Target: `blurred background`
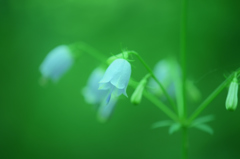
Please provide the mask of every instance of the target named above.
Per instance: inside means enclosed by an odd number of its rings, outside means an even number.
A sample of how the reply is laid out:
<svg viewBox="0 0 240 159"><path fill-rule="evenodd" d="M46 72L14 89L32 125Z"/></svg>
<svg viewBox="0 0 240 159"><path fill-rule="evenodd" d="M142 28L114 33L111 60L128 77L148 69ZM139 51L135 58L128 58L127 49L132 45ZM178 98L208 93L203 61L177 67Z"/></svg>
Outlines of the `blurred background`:
<svg viewBox="0 0 240 159"><path fill-rule="evenodd" d="M124 48L137 51L147 62L152 68L161 59L173 55L179 58L179 42L180 0L151 0L145 1L128 0L0 0L0 44L1 56L0 61L1 71L0 122L0 158L9 159L75 158L90 159L121 159L125 158L148 159L166 158L173 159L181 158L181 132L169 136L167 128L150 130L151 123L168 118L145 98L139 106L133 106L125 96L117 105L113 115L109 122L102 124L96 120L96 112L91 105L86 104L80 92L87 82L88 77L93 69L101 63L85 54L57 84L51 83L44 87L40 86L38 82L40 77L39 66L49 51L59 45L82 41L90 45L106 56L119 53ZM240 1L232 0L189 0L188 17L187 69L188 77L193 80L202 93L202 99L206 98L225 78L229 73L240 66L240 47L239 43L240 33ZM233 158L240 158L240 107L234 112L226 112L225 105L227 90L226 88L201 115L214 114L217 119L209 124L216 130L213 136L192 128L189 133L190 146L189 159L216 158L220 159ZM137 60L133 64L132 76L139 81L147 72ZM189 114L200 103L189 103ZM131 95L133 89L129 87L127 94Z"/></svg>

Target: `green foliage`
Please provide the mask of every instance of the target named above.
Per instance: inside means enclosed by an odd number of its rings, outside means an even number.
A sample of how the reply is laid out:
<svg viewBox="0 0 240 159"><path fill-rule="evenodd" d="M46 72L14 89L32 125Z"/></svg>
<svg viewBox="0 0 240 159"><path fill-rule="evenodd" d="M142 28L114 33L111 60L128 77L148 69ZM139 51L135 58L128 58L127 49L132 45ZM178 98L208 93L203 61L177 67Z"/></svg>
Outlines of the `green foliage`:
<svg viewBox="0 0 240 159"><path fill-rule="evenodd" d="M206 116L200 117L196 119L192 122L190 126L194 126L208 122L213 121L214 120L214 116L212 115L208 115Z"/></svg>
<svg viewBox="0 0 240 159"><path fill-rule="evenodd" d="M181 124L179 123L176 123L172 124L169 128L169 134L173 134L175 132L179 131L181 127Z"/></svg>
<svg viewBox="0 0 240 159"><path fill-rule="evenodd" d="M213 130L209 125L203 124L197 124L199 125L194 125L193 127L203 131L212 135L213 134Z"/></svg>
<svg viewBox="0 0 240 159"><path fill-rule="evenodd" d="M153 124L152 125L152 129L159 128L172 125L174 122L170 120L164 120L162 121L157 122Z"/></svg>
<svg viewBox="0 0 240 159"><path fill-rule="evenodd" d="M196 85L202 91L202 99L200 106L195 109L198 102L187 103L188 109L187 120L179 119L176 111L170 107L171 102L166 101L162 102L159 98L152 97L147 91L143 92L144 97L151 100L144 100L139 107L131 107L131 102L120 100L116 112L111 121L101 126L95 119L95 108L85 103L79 92L86 83L89 73L96 67L104 63L111 53L118 53L122 46L131 49L135 49L148 64L151 69L157 61L171 55L179 59L179 43L180 1L100 0L70 0L56 1L24 0L0 1L1 22L0 29L1 39L1 70L2 74L1 79L2 86L1 103L1 151L0 158L27 158L101 158L108 159L129 158L133 156L138 159L153 158L179 158L179 151L180 141L176 143L177 134L168 138L165 132L160 132L155 134L151 131L144 131L153 121L170 117L173 123L181 121L183 125L196 122L202 131L213 132L205 125L209 120L205 119L197 122L201 113L214 113L218 118L218 122L214 122L212 126L218 130L211 142L206 144L206 139L194 132L190 141L189 158L199 159L204 158L240 158L238 149L240 141L238 136L239 128L239 116L238 111L231 113L225 111L224 106L227 93L226 87L232 81L231 74L226 78L226 82L213 92L212 96L207 96L223 81L222 74L226 71L231 72L239 66L239 20L240 1L221 1L217 0L209 1L189 1L188 16L186 72L187 78L191 77ZM78 61L70 71L59 81L58 85L50 83L43 88L39 86L37 81L40 76L38 69L43 59L52 48L62 44L71 44L76 41L83 41L91 45L94 49L81 44L82 50L78 52L79 48L73 48L74 55ZM133 74L134 78L139 79L148 72L136 60ZM197 81L202 74L217 68L218 71L210 74L201 81ZM101 62L88 56L97 53ZM132 93L134 88L129 88L127 92ZM103 53L101 57L95 49ZM157 108L161 108L162 112L158 112Z"/></svg>

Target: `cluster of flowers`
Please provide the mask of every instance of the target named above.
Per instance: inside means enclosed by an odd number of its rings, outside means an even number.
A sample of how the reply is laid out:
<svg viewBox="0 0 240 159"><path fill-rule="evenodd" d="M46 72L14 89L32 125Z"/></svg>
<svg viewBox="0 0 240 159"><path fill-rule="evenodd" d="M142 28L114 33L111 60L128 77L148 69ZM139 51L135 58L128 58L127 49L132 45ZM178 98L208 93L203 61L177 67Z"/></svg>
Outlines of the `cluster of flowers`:
<svg viewBox="0 0 240 159"><path fill-rule="evenodd" d="M118 58L114 60L110 57L109 61L113 61L109 66L106 70L100 67L94 69L90 76L88 80L87 86L83 88L82 93L84 97L86 102L93 105L96 105L98 109L98 119L104 123L110 116L117 102L120 95L123 94L128 98L126 91L131 74L131 65L126 59ZM74 58L71 49L65 45L61 45L52 50L46 57L40 67L40 71L44 79L50 79L55 82L56 82L70 69L74 62Z"/></svg>
<svg viewBox="0 0 240 159"><path fill-rule="evenodd" d="M128 97L126 90L130 79L131 73L131 65L128 60L123 57L128 55L120 55L109 58L108 61L110 64L107 69L100 67L94 69L91 74L88 80L87 85L83 88L82 93L87 103L97 106L98 114L98 119L103 122L107 121L107 120L111 115L118 101L118 97L122 94ZM50 79L55 82L56 82L70 69L74 62L74 57L72 51L69 46L65 45L61 45L52 50L46 57L42 63L40 67L40 71L44 79ZM181 79L181 70L175 60L171 59L166 59L158 62L155 67L153 72L157 78L164 86L167 90L171 97L175 98L176 94L176 78ZM165 100L163 93L158 84L151 77L148 81L149 75L144 77L135 91L132 96L131 102L135 104L139 104L141 100L142 93L146 85L149 91L153 94L159 97L163 102ZM237 93L238 87L237 78L235 77L230 85L229 92L226 103L226 108L229 110L235 110L237 105ZM186 88L190 99L195 100L195 101L200 99L200 94L197 88L193 84L193 83L187 80Z"/></svg>

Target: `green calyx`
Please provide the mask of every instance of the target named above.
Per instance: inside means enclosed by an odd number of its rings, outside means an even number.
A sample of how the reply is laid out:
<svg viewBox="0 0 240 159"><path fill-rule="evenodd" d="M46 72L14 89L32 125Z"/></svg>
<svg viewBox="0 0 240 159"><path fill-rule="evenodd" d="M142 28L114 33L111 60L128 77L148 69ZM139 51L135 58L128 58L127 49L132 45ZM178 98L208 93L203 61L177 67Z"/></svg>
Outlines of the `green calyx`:
<svg viewBox="0 0 240 159"><path fill-rule="evenodd" d="M125 51L119 54L115 55L114 55L108 58L107 60L107 64L109 65L114 61L117 59L128 59L129 55L129 52Z"/></svg>

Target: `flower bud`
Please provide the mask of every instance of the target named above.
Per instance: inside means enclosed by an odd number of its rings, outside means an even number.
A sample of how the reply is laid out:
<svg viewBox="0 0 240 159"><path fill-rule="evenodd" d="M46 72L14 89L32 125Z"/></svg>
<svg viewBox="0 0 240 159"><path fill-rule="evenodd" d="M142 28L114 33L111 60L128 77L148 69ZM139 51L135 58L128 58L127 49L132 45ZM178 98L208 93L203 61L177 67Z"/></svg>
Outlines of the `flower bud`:
<svg viewBox="0 0 240 159"><path fill-rule="evenodd" d="M238 100L238 81L236 76L237 76L236 74L232 81L229 88L228 93L226 100L226 109L232 111L233 111L237 108Z"/></svg>
<svg viewBox="0 0 240 159"><path fill-rule="evenodd" d="M145 88L147 81L147 80L150 76L149 74L145 76L140 82L134 92L131 97L131 103L135 104L136 105L140 104L142 97L143 92Z"/></svg>

